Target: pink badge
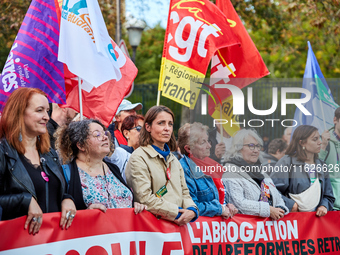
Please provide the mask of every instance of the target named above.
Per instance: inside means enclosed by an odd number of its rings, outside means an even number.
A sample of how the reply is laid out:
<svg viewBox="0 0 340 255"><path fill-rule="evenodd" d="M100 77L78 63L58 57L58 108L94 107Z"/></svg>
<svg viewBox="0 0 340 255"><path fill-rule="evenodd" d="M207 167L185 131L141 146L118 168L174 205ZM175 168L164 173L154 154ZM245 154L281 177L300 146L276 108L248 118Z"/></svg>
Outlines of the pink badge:
<svg viewBox="0 0 340 255"><path fill-rule="evenodd" d="M49 179L47 175L46 176L45 172L41 171L41 175L43 179L47 182L49 181Z"/></svg>

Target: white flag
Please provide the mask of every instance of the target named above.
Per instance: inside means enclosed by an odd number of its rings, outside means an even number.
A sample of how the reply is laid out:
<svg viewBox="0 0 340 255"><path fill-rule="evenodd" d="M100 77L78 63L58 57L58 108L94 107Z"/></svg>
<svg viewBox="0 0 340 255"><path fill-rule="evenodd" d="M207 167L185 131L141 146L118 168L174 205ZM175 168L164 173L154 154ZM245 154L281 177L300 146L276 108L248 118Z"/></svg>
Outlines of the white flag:
<svg viewBox="0 0 340 255"><path fill-rule="evenodd" d="M117 59L114 50L119 53L122 51L115 45L114 49L109 35L97 0L64 0L62 8L62 14L60 32L59 45L58 60L66 64L70 71L84 80L87 85L83 88L89 93L93 87L97 87L110 80L114 80L119 81L122 76L120 69L125 64L126 60L124 54L119 54L119 59Z"/></svg>

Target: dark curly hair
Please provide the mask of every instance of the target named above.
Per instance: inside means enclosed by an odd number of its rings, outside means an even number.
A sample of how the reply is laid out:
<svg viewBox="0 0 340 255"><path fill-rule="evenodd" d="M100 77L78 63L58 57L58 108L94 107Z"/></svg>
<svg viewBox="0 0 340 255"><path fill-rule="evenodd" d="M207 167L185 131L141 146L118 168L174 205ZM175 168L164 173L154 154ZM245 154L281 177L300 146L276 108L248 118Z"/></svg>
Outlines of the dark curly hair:
<svg viewBox="0 0 340 255"><path fill-rule="evenodd" d="M86 153L88 153L88 145L87 140L88 142L89 132L90 128L89 127L91 123L96 123L103 127L104 131L106 128L100 121L92 119L86 119L79 121L71 122L69 125L65 125L57 129L55 134L56 142L56 148L64 164L71 162L75 158L76 158L79 152L78 143L81 147L85 147ZM114 146L109 136L110 146L110 150L112 154L114 150Z"/></svg>

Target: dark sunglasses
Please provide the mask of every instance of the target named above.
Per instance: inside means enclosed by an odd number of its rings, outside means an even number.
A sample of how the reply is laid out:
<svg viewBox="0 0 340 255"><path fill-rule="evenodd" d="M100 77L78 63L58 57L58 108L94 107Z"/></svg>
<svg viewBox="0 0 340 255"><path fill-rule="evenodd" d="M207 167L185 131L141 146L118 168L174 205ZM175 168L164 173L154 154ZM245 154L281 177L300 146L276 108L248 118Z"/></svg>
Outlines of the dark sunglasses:
<svg viewBox="0 0 340 255"><path fill-rule="evenodd" d="M139 125L134 127L130 129L129 130L129 131L133 129L135 129L139 132L140 132L142 128L143 127Z"/></svg>

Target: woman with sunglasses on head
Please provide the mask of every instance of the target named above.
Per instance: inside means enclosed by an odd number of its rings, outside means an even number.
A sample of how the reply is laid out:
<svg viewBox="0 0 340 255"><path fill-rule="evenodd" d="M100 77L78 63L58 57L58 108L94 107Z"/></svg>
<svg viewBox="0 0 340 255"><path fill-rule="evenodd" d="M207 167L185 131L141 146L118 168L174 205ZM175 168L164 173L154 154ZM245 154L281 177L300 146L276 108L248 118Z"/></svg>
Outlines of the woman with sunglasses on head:
<svg viewBox="0 0 340 255"><path fill-rule="evenodd" d="M234 204L239 211L239 213L264 217L270 217L274 220L280 219L289 212L288 208L285 205L280 193L276 188L270 177L266 174L261 172L261 164L259 160L260 154L263 144L262 140L254 130L241 129L233 138L232 145L225 158L227 162L224 169L227 172L223 174L222 182L223 181L228 192L230 203Z"/></svg>
<svg viewBox="0 0 340 255"><path fill-rule="evenodd" d="M328 166L322 161L318 157L321 147L321 142L319 133L317 128L309 125L301 125L295 129L290 143L286 151L286 155L277 162L275 166L278 169L283 169L280 171L272 172L271 175L278 189L284 196L285 203L291 212L303 211L305 212L316 211L316 216L324 216L329 211L333 209L335 199L333 193L328 171Z"/></svg>
<svg viewBox="0 0 340 255"><path fill-rule="evenodd" d="M162 218L174 222L179 225L184 225L191 221L194 221L198 216L198 209L190 196L186 183L183 170L178 160L170 151L176 149L176 142L173 131L174 115L172 111L166 106L154 106L148 110L145 116L145 122L141 131L140 138L140 146L131 156L126 168L126 174L127 182L132 188L135 193L135 197L137 201L148 206L148 211L156 215L157 218Z"/></svg>
<svg viewBox="0 0 340 255"><path fill-rule="evenodd" d="M85 120L74 122L57 130L57 134L56 147L60 154L64 164L68 163L64 170L69 169L69 175L65 174L66 180L69 180L69 193L73 196L77 210L88 209L99 209L104 212L109 208L129 208L134 207L135 214L143 211L146 207L138 203L134 203L133 194L131 190L127 185L121 175L118 167L109 160L106 156L113 152L113 145L110 137L110 133L101 122L91 119L85 119Z"/></svg>
<svg viewBox="0 0 340 255"><path fill-rule="evenodd" d="M66 185L59 162L58 156L54 150L50 148L50 141L46 126L49 119L48 113L49 109L49 105L46 94L39 89L31 88L19 88L14 90L8 99L2 113L0 135L1 139L0 144L0 206L3 210L2 215L2 220L7 220L27 215L24 228L29 230L30 235L38 233L40 228L43 223L43 213L54 212L61 212L60 226L67 229L71 225L76 213L76 208L71 196L66 193Z"/></svg>
<svg viewBox="0 0 340 255"><path fill-rule="evenodd" d="M131 153L136 149L139 147L139 142L140 132L144 123L144 117L141 115L131 115L127 117L126 117L123 122L121 127L121 131L124 137L126 138L128 145L119 145L128 152Z"/></svg>

